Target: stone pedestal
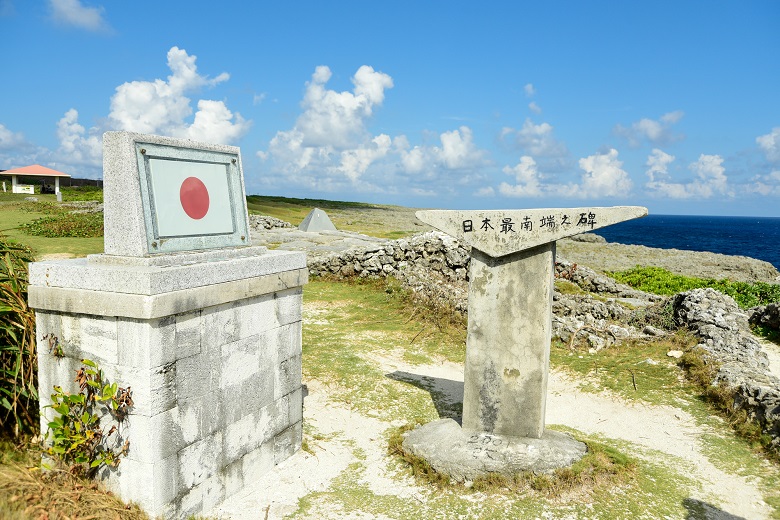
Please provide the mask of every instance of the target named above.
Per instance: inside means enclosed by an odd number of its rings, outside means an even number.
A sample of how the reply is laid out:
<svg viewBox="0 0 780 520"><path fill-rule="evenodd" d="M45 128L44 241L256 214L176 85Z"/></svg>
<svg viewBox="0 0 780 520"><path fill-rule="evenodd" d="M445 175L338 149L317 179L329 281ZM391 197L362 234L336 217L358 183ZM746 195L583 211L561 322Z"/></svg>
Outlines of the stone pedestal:
<svg viewBox="0 0 780 520"><path fill-rule="evenodd" d="M541 438L544 431L546 394L551 332L551 308L554 278L555 244L551 243L497 258L491 257L477 250L472 251L470 269L468 327L464 383L463 429L493 434L535 438Z"/></svg>
<svg viewBox="0 0 780 520"><path fill-rule="evenodd" d="M54 413L48 405L54 384L74 393L79 391L73 378L84 357L96 361L109 381L132 389L134 404L127 419L118 425L121 437L130 441L129 451L116 469L104 469L99 476L125 500L134 501L154 517L183 518L209 509L299 449L302 432L301 341L302 288L308 277L304 253L265 251L263 247L134 258L95 254L87 259L37 262L30 265L29 305L36 310L42 432ZM49 349L48 335L56 336L65 357L56 357Z"/></svg>

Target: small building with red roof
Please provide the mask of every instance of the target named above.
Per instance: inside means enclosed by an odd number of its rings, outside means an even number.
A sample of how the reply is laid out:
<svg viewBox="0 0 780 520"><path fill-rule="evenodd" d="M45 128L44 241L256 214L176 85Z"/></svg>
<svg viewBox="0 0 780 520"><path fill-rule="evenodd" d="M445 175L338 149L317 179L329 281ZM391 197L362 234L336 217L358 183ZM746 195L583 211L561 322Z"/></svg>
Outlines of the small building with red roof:
<svg viewBox="0 0 780 520"><path fill-rule="evenodd" d="M60 178L70 178L70 175L36 164L28 166L2 171L0 171L0 176L11 176L11 189L12 193L33 193L32 186L19 184L17 181L18 177L38 177L54 179L55 193L59 193L59 182Z"/></svg>

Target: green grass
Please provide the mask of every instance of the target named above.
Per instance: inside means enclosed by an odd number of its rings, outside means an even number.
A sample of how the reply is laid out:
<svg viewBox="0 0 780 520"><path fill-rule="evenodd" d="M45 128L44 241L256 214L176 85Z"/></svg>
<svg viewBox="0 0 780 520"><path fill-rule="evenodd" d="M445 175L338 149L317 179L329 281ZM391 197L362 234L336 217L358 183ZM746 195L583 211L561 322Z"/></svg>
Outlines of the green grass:
<svg viewBox="0 0 780 520"><path fill-rule="evenodd" d="M682 333L653 340L638 340L619 343L593 354L582 348L569 349L568 344L553 340L550 352L550 360L551 366L569 371L577 375L583 383L582 390L595 392L607 391L627 399L652 404L672 404L680 393L690 395L693 391L692 385L681 378L682 372L674 359L665 355L671 350L683 350L695 344L695 340L687 334Z"/></svg>
<svg viewBox="0 0 780 520"><path fill-rule="evenodd" d="M405 224L398 224L406 229L393 229L394 225L388 225L387 214L395 212L410 214L411 209L392 206L340 201L333 201L318 199L302 199L270 196L251 195L247 197L247 206L250 213L267 215L287 221L297 226L314 207L325 210L331 220L339 230L356 232L382 238L395 239L404 237L419 232L423 229L408 223L414 220L410 217L404 219Z"/></svg>
<svg viewBox="0 0 780 520"><path fill-rule="evenodd" d="M688 475L698 470L680 458L623 441L585 434L555 424L551 427L601 445L616 461L630 453L637 464L631 477L617 483L606 478L604 486L584 486L577 480L582 468L576 468L562 480L577 485L556 487L554 480L531 479L529 487L519 488L516 483L493 479L470 488L450 486L434 475L432 484L418 483L417 501L380 493L365 482L373 475L384 474L397 481L413 477L413 466L395 457L384 462L385 466L367 465L356 453L354 463L324 490L303 496L293 518L357 514L402 518L419 517L464 518L561 517L584 518L706 518L703 512L708 506L690 496L701 496L701 484ZM432 345L408 343L426 325L423 312L410 312L403 291L387 290L384 281L352 284L315 280L304 288L305 309L304 332L304 375L325 382L330 398L346 404L357 413L395 421L425 423L441 416L436 395L431 395L425 381L418 379L400 387L388 382L380 363L392 358L423 363L438 359L462 362L462 344L447 342L456 335L430 326ZM727 472L742 475L756 483L768 503L780 518L779 468L755 453L747 441L737 437L702 398L697 386L683 378L683 372L666 353L670 350L684 350L694 342L690 336L682 334L653 341L626 343L591 354L559 344L552 346L551 365L574 373L577 381L589 381L592 391L607 392L630 403L673 406L691 414L708 434L701 439L714 465ZM407 349L414 350L419 362L403 353ZM720 497L710 497L704 501L717 505ZM316 454L315 431L309 443ZM367 392L368 400L361 398L360 392Z"/></svg>
<svg viewBox="0 0 780 520"><path fill-rule="evenodd" d="M36 258L46 255L55 254L63 254L76 257L85 256L89 254L99 253L103 251L103 237L92 238L62 237L53 238L40 236L31 236L24 231L21 226L46 216L46 214L39 211L25 211L23 207L39 209L40 205L21 202L23 203L0 203L0 234L15 242L23 244L33 250Z"/></svg>
<svg viewBox="0 0 780 520"><path fill-rule="evenodd" d="M398 357L411 364L430 363L445 360L462 363L465 358L464 336L445 327L441 329L420 319L421 309L417 308L401 294L392 280L357 281L352 283L343 283L314 280L305 287L304 296L306 318L303 329L304 376L331 385L331 398L348 404L355 409L388 421L405 418L411 415L427 422L439 417L438 412L448 406L441 395L439 402L433 401L425 380L411 382L406 374L390 374L379 367L382 360ZM454 416L460 409L451 409Z"/></svg>

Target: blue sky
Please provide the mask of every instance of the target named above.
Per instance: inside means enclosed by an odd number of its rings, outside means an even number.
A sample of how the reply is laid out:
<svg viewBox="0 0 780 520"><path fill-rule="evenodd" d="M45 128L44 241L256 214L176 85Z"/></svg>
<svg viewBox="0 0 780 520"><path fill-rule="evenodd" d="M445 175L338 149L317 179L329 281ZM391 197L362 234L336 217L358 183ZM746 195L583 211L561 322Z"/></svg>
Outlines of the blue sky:
<svg viewBox="0 0 780 520"><path fill-rule="evenodd" d="M530 2L202 2L79 0L0 0L0 170L38 163L81 177L101 177L103 131L121 129L240 145L248 193L375 202L408 206L471 209L620 205L644 205L657 214L780 216L780 3L776 1Z"/></svg>

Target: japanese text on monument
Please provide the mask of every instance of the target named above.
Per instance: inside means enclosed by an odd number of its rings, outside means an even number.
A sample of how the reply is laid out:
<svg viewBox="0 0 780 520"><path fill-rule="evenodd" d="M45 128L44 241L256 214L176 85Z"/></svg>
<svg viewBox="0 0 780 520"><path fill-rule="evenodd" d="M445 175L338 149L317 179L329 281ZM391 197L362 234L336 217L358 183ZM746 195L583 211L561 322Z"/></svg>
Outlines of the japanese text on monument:
<svg viewBox="0 0 780 520"><path fill-rule="evenodd" d="M536 221L529 216L525 216L514 222L511 217L497 219L485 218L475 224L472 219L462 220L462 228L464 233L492 232L502 234L529 232L533 231L535 224L540 229L552 232L561 227L569 227L573 225L593 229L597 222L597 215L593 212L583 212L575 215L563 214L550 214L542 217Z"/></svg>

